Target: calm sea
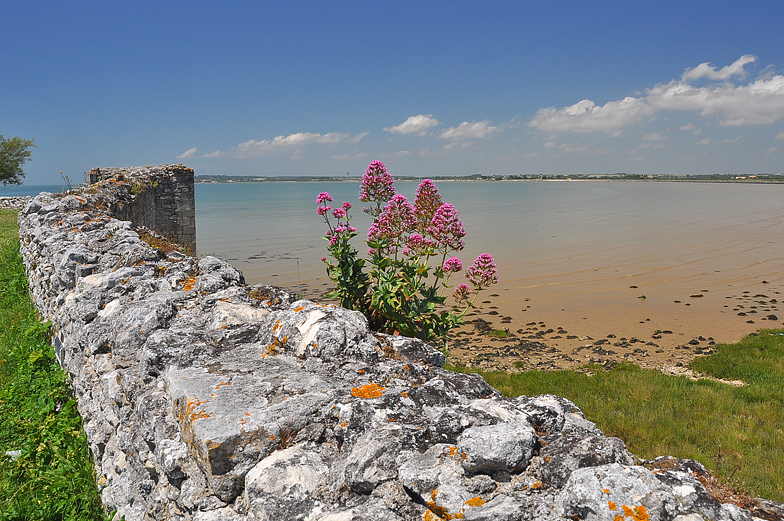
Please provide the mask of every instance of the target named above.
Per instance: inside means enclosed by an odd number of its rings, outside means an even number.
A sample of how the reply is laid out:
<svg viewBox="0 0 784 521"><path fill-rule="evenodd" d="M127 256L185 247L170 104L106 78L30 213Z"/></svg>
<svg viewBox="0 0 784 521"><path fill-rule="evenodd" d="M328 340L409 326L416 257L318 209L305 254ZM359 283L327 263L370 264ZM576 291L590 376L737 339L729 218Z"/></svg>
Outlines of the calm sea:
<svg viewBox="0 0 784 521"><path fill-rule="evenodd" d="M34 196L42 192L59 193L66 189L65 185L18 185L2 187L0 184L0 197L32 196Z"/></svg>
<svg viewBox="0 0 784 521"><path fill-rule="evenodd" d="M699 290L707 274L718 273L728 283L765 278L773 282L783 280L784 185L668 182L578 181L548 182L436 182L445 201L455 205L467 231L465 250L459 255L466 266L481 252L490 252L497 260L501 280L498 289L510 291L503 300L523 302L529 296L557 301L577 294L586 299L616 289L655 284L659 292L674 284L681 291ZM352 202L353 223L361 232L354 245L363 252L362 239L370 222L357 198L359 187L357 182L263 182L265 183L196 184L197 250L226 259L243 271L249 283L264 282L292 288L301 283L319 286L326 282L320 258L326 255L323 223L317 214L315 200L318 192L329 191L337 203ZM397 182L397 190L413 200L416 183Z"/></svg>

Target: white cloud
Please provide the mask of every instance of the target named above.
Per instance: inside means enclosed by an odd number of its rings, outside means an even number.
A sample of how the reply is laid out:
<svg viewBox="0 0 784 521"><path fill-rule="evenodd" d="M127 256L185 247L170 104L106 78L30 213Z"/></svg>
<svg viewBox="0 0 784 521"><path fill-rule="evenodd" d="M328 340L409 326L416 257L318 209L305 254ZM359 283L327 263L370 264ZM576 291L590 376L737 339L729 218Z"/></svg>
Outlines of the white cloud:
<svg viewBox="0 0 784 521"><path fill-rule="evenodd" d="M606 102L602 107L587 99L561 109L551 107L538 110L527 125L545 132L587 132L604 131L616 133L622 129L660 111L668 110L697 112L702 117L718 117L720 126L733 126L770 124L784 118L784 76L769 74L746 85L735 85L728 82L700 87L695 87L682 80L654 86L638 97L627 97L622 100ZM683 74L686 79L706 77L713 79L728 79L733 76L744 77L743 65L755 61L748 54L732 64L717 71L704 64ZM681 130L690 130L695 127L690 123Z"/></svg>
<svg viewBox="0 0 784 521"><path fill-rule="evenodd" d="M653 113L653 109L641 98L626 97L622 100L609 102L603 106L597 106L593 101L585 99L575 104L559 110L553 107L539 109L528 125L542 131L569 131L580 132L609 131L616 130Z"/></svg>
<svg viewBox="0 0 784 521"><path fill-rule="evenodd" d="M178 160L179 159L184 159L192 157L194 157L197 151L197 148L191 148L182 154L178 156L176 156Z"/></svg>
<svg viewBox="0 0 784 521"><path fill-rule="evenodd" d="M776 147L771 147L766 151L770 154L777 151L779 149Z"/></svg>
<svg viewBox="0 0 784 521"><path fill-rule="evenodd" d="M276 137L271 140L265 139L260 141L250 140L233 147L231 154L236 157L241 158L257 157L261 155L280 150L285 150L300 149L312 144L336 144L342 142L357 143L368 133L362 133L355 136L351 136L346 133L333 132L324 134L301 132L285 136L281 135ZM295 152L296 158L300 156ZM221 153L222 156L228 153Z"/></svg>
<svg viewBox="0 0 784 521"><path fill-rule="evenodd" d="M701 129L697 128L693 123L689 123L686 125L678 127L683 131L689 131L693 134L695 135L699 135L701 133Z"/></svg>
<svg viewBox="0 0 784 521"><path fill-rule="evenodd" d="M546 148L554 148L557 146L556 142L552 141L549 141L542 145Z"/></svg>
<svg viewBox="0 0 784 521"><path fill-rule="evenodd" d="M529 152L524 154L524 157L530 158L534 158L539 157L539 153L534 151L535 152Z"/></svg>
<svg viewBox="0 0 784 521"><path fill-rule="evenodd" d="M710 144L711 140L711 138L705 138L696 143L699 145L706 145Z"/></svg>
<svg viewBox="0 0 784 521"><path fill-rule="evenodd" d="M352 154L334 155L330 159L337 160L359 159L367 156L367 154L356 149Z"/></svg>
<svg viewBox="0 0 784 521"><path fill-rule="evenodd" d="M743 136L737 136L737 137L730 139L729 138L727 139L722 140L721 142L726 144L729 143L733 143L739 141L743 139Z"/></svg>
<svg viewBox="0 0 784 521"><path fill-rule="evenodd" d="M657 110L671 110L696 111L702 116L719 115L719 126L736 126L760 124L770 124L784 117L784 76L778 75L765 79L761 79L744 86L737 86L727 83L716 86L696 88L684 83L675 82L665 85L659 85L648 91L647 102Z"/></svg>
<svg viewBox="0 0 784 521"><path fill-rule="evenodd" d="M714 80L726 80L735 75L741 78L745 78L747 74L743 67L747 64L755 62L757 58L752 55L744 55L733 63L717 71L715 67L706 62L701 64L694 68L687 69L682 76L682 81L696 80L705 77Z"/></svg>
<svg viewBox="0 0 784 521"><path fill-rule="evenodd" d="M488 120L477 122L463 122L456 127L451 127L442 131L438 137L442 139L449 139L453 140L480 139L500 131L500 127L495 126L491 126Z"/></svg>
<svg viewBox="0 0 784 521"><path fill-rule="evenodd" d="M663 137L661 133L650 133L643 136L642 141L660 141L664 138Z"/></svg>
<svg viewBox="0 0 784 521"><path fill-rule="evenodd" d="M207 158L217 158L225 155L227 154L219 150L216 150L209 154L203 154L202 157Z"/></svg>
<svg viewBox="0 0 784 521"><path fill-rule="evenodd" d="M441 124L438 120L432 117L432 115L421 115L411 116L399 125L392 127L384 128L385 131L392 133L408 134L412 133L423 132L430 128Z"/></svg>
<svg viewBox="0 0 784 521"><path fill-rule="evenodd" d="M784 141L784 132L780 132L775 138L775 140L780 141Z"/></svg>

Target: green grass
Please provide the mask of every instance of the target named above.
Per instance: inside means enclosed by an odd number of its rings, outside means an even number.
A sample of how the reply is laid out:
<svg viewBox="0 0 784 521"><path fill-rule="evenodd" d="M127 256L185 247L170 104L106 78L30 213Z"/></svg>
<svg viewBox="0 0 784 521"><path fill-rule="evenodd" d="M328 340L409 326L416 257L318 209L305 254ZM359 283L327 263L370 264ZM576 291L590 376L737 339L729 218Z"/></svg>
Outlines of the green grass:
<svg viewBox="0 0 784 521"><path fill-rule="evenodd" d="M606 435L620 437L634 454L647 459L667 455L698 460L714 473L719 481L741 489L752 495L784 502L784 368L784 337L781 330L764 330L735 344L717 346L715 354L693 360L693 370L727 380L742 380L747 386L739 387L703 379L698 381L666 375L654 370L645 370L628 363L619 364L609 371L597 366L591 376L573 371L510 373L473 371L482 374L486 381L507 396L554 394L571 399ZM469 371L459 367L449 367L454 370Z"/></svg>
<svg viewBox="0 0 784 521"><path fill-rule="evenodd" d="M0 520L106 520L95 482L93 465L74 399L67 384L67 375L58 365L49 342L49 326L40 323L28 294L27 282L20 255L16 211L2 210L0 214ZM14 461L4 453L16 450L21 451L21 456Z"/></svg>

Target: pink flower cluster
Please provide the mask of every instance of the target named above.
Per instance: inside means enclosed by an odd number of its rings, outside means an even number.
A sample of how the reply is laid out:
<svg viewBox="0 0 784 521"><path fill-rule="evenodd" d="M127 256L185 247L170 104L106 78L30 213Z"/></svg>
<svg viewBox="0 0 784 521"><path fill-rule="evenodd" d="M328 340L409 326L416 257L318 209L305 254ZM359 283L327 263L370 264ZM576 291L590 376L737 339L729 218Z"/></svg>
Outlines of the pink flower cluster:
<svg viewBox="0 0 784 521"><path fill-rule="evenodd" d="M413 227L414 221L414 208L411 206L406 197L401 194L396 194L389 201L382 211L379 217L371 225L368 232L368 241L377 240L386 240L388 250L381 253L389 254L393 254L397 252L399 247L405 244L404 233Z"/></svg>
<svg viewBox="0 0 784 521"><path fill-rule="evenodd" d="M328 192L322 192L317 196L316 204L322 205L318 207L318 213L320 216L324 216L332 210L332 206L321 203L332 202L333 200Z"/></svg>
<svg viewBox="0 0 784 521"><path fill-rule="evenodd" d="M461 221L454 206L449 203L443 203L436 211L427 229L427 233L435 240L438 245L446 251L450 250L461 251L464 247L464 237L466 234Z"/></svg>
<svg viewBox="0 0 784 521"><path fill-rule="evenodd" d="M442 268L445 273L455 273L463 270L462 261L457 257L451 257L444 263Z"/></svg>
<svg viewBox="0 0 784 521"><path fill-rule="evenodd" d="M422 234L426 234L431 221L439 207L443 204L442 199L435 184L430 179L426 179L421 182L416 191L415 201L414 205L415 209L414 214L416 223L415 227L417 231Z"/></svg>
<svg viewBox="0 0 784 521"><path fill-rule="evenodd" d="M454 290L452 295L454 299L458 305L467 304L472 294L470 287L466 283L461 283L456 286Z"/></svg>
<svg viewBox="0 0 784 521"><path fill-rule="evenodd" d="M359 194L360 201L365 202L376 202L376 208L363 208L363 211L377 218L381 212L381 204L391 199L396 193L394 182L385 165L380 161L376 160L371 162L364 174Z"/></svg>
<svg viewBox="0 0 784 521"><path fill-rule="evenodd" d="M349 224L350 217L347 212L352 208L350 202L344 202L342 206L334 209L331 205L321 204L334 201L328 192L321 192L317 198L316 203L320 205L317 209L318 215L323 216L328 228L328 232L326 236L332 246L336 245L340 239L345 237L346 240L350 238L349 234L356 232L356 228ZM329 215L330 211L337 221L334 228L330 222ZM326 257L321 260L326 262Z"/></svg>
<svg viewBox="0 0 784 521"><path fill-rule="evenodd" d="M479 290L487 287L498 282L497 266L492 256L487 253L482 253L477 257L472 265L466 270L466 276L471 283Z"/></svg>

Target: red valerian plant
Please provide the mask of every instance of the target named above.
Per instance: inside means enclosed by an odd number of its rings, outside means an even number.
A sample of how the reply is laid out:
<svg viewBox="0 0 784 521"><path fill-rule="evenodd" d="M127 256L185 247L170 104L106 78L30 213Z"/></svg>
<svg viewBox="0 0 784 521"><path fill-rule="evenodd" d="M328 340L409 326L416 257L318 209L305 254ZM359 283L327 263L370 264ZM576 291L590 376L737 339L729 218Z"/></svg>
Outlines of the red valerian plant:
<svg viewBox="0 0 784 521"><path fill-rule="evenodd" d="M448 254L463 251L466 232L454 206L443 201L435 184L429 178L419 183L413 207L404 195L396 193L393 180L382 161L373 161L365 172L359 194L360 201L376 205L362 209L374 218L367 235L369 273L364 271L365 262L348 242L358 233L349 223L351 205L347 202L334 210L327 203L332 202L331 196L324 191L317 196L318 211L327 225L329 259L323 257L328 275L337 286L328 296L340 299L342 307L362 311L375 329L412 336L426 341L441 338L446 342L448 331L459 325L468 310L472 308L479 292L498 282L497 267L490 253L482 253L465 272L470 284L459 283L451 294L455 305L447 309L446 302L450 276L463 270L462 260Z"/></svg>

